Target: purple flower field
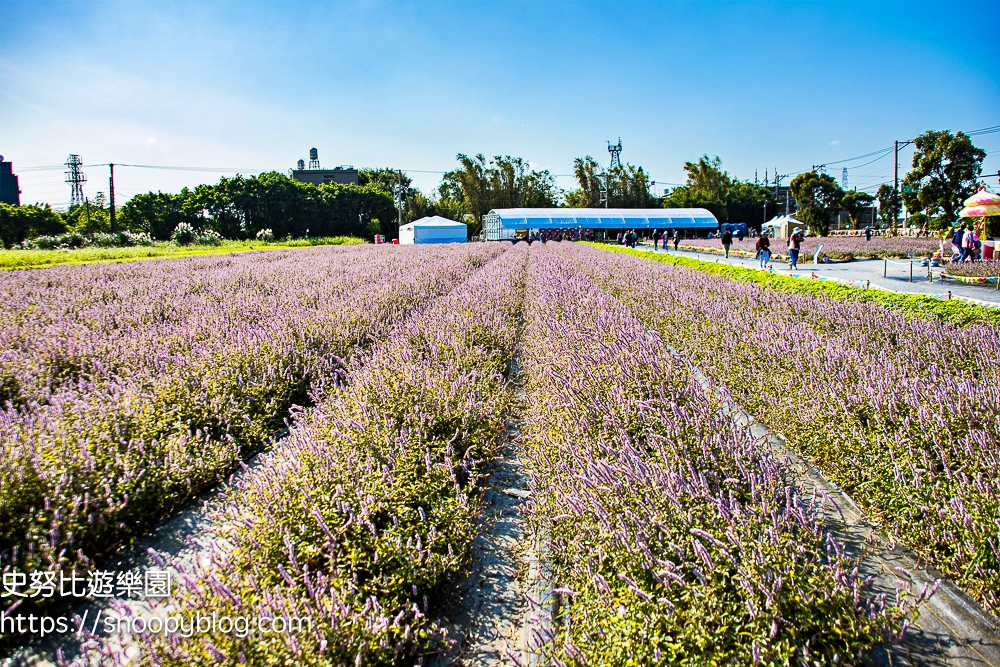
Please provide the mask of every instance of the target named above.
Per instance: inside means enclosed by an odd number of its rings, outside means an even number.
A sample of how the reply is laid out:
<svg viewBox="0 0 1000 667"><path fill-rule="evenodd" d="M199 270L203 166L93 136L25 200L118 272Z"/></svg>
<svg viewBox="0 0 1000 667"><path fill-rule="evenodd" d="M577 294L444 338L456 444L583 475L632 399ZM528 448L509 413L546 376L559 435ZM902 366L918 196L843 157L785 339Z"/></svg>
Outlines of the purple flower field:
<svg viewBox="0 0 1000 667"><path fill-rule="evenodd" d="M495 248L468 246L419 252L407 248L389 255L363 247L243 254L230 258L206 258L3 273L0 277L3 354L0 366L5 407L0 414L0 571L87 570L190 498L234 471L243 453L263 446L288 417L291 405L310 403L310 393L332 389L343 361L388 335L397 321L416 306L443 293L499 251Z"/></svg>
<svg viewBox="0 0 1000 667"><path fill-rule="evenodd" d="M849 493L885 534L904 543L990 609L1000 609L1000 480L1000 366L954 350L1000 350L1000 330L986 324L955 327L868 303L785 293L776 307L766 288L580 244L481 244L321 248L0 274L0 392L0 569L88 571L199 493L217 486L220 505L207 534L213 546L195 565L178 566L179 591L167 604L179 614L308 619L308 633L199 633L96 639L86 647L89 663L107 665L421 665L454 641L446 632L449 595L472 561L492 462L507 439L516 444L531 490L521 510L541 544L558 603L552 628L537 627L534 636L553 665L648 664L862 664L869 649L900 637L911 609L927 594L897 582L897 596L872 593L857 555L830 532L831 503L821 495L800 493L791 464L741 424L727 407L737 402ZM250 452L266 449L239 477L219 486ZM271 439L287 423L287 438Z"/></svg>
<svg viewBox="0 0 1000 667"><path fill-rule="evenodd" d="M150 637L143 663L165 665L216 665L220 655L235 663L317 665L390 664L434 643L435 628L428 618L428 597L467 560L475 530L476 506L468 494L480 461L492 456L512 398L502 375L518 337L527 248L523 243L491 262L447 296L417 311L363 362L349 364L344 387L333 391L298 420L290 438L265 457L261 465L228 493L217 536L227 544L205 567L187 574L180 607L187 612L309 617L314 633L241 638L223 634L168 641ZM124 664L126 657L108 650L108 664Z"/></svg>
<svg viewBox="0 0 1000 667"><path fill-rule="evenodd" d="M779 306L758 307L769 300L764 288L686 269L580 246L566 250L673 347L684 351L711 379L726 386L738 403L788 439L789 445L812 460L830 479L846 490L875 521L990 609L1000 610L1000 480L995 473L1000 457L1000 368L992 351L1000 349L1000 331L993 325L975 325L962 328L918 318L871 303L839 301L803 295L783 295Z"/></svg>
<svg viewBox="0 0 1000 667"><path fill-rule="evenodd" d="M664 340L565 258L543 246L535 255L527 289L530 298L525 350L529 400L527 462L532 478L531 518L550 530L555 583L564 599L556 633L548 635L555 664L753 664L782 665L807 660L822 664L854 662L865 649L897 629L901 613L882 598L867 599L855 566L822 527L823 500L798 496L781 461L723 412L720 402L695 381L686 359L669 351ZM589 250L580 259L604 260L603 251Z"/></svg>

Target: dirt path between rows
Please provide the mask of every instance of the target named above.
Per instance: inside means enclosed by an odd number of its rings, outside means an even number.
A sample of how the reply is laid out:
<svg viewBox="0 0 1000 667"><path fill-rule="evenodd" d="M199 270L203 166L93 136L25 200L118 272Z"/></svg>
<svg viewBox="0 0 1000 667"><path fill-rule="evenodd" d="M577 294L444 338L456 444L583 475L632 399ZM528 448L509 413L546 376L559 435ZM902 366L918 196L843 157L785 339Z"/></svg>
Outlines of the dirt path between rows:
<svg viewBox="0 0 1000 667"><path fill-rule="evenodd" d="M214 541L214 533L209 529L213 522L212 517L219 507L221 496L225 489L238 482L247 471L260 465L260 451L244 461L248 468L242 468L228 478L228 482L203 493L184 508L158 525L153 531L139 540L135 548L121 554L99 569L114 572L134 571L160 567L152 553L165 561L174 581L178 580L176 565L190 572L195 564L206 558ZM83 647L88 640L84 633L52 635L36 644L21 647L1 663L1 667L58 667L59 652L69 664L80 664ZM157 615L146 601L120 598L96 598L63 613L86 619L87 628L102 627L93 623L98 616L119 615L113 606L117 603L128 605L134 612L148 617Z"/></svg>
<svg viewBox="0 0 1000 667"><path fill-rule="evenodd" d="M1000 621L952 582L936 571L920 564L915 554L901 545L891 545L867 520L863 512L848 495L810 463L788 448L784 440L736 404L728 403L728 410L738 424L747 425L755 437L765 440L776 456L786 461L803 498L812 497L814 490L834 505L823 514L826 528L849 555L856 556L867 550L869 554L862 562L861 569L864 575L873 579L869 592L885 594L889 602L895 601L896 581L910 583L914 599L940 581L937 591L918 607L919 614L898 643L874 648L870 656L871 664L913 667L1000 667ZM704 387L715 387L708 377L695 368L696 377Z"/></svg>
<svg viewBox="0 0 1000 667"><path fill-rule="evenodd" d="M451 610L440 621L454 644L446 654L433 657L427 664L431 667L492 667L539 664L541 657L538 629L551 623L551 584L546 575L544 559L544 540L535 535L523 518L522 505L530 496L524 466L520 458L520 411L517 407L509 420L501 449L484 483L483 510L470 566L444 603ZM519 407L522 396L519 354L511 362L511 379L516 391Z"/></svg>

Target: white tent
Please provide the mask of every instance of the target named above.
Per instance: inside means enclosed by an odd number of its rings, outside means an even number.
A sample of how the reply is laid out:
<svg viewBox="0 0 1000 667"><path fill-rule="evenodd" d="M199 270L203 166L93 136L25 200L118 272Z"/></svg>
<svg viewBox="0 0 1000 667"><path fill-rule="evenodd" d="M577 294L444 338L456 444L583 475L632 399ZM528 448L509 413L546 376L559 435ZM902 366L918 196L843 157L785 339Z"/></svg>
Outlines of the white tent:
<svg viewBox="0 0 1000 667"><path fill-rule="evenodd" d="M465 243L467 239L468 229L466 224L438 216L433 216L420 219L400 227L399 236L399 244Z"/></svg>
<svg viewBox="0 0 1000 667"><path fill-rule="evenodd" d="M768 229L773 230L774 235L780 237L789 237L795 227L801 227L804 232L807 228L805 224L788 215L786 216L777 216L762 225L762 231Z"/></svg>

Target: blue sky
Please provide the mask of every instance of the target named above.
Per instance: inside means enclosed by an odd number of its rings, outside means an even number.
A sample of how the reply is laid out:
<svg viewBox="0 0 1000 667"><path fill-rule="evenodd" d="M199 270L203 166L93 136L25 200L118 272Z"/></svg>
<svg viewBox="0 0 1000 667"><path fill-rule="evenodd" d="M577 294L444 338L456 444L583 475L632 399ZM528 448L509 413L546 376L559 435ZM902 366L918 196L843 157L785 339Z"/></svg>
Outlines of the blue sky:
<svg viewBox="0 0 1000 667"><path fill-rule="evenodd" d="M874 151L929 129L971 130L1000 124L1000 3L922 2L345 2L61 2L0 0L0 151L20 175L24 201L67 205L70 193L60 171L27 168L61 164L72 151L88 162L233 168L245 173L289 169L315 145L323 165L388 166L410 170L419 188L433 189L458 152L518 155L556 174L570 174L573 158L589 154L607 163L607 140L623 139L623 160L643 166L659 183L683 182L683 163L705 153L722 157L724 167L742 179L776 168L783 174ZM122 168L116 170L117 197L217 181L221 173ZM864 188L892 178L891 155L867 166L849 162L849 184ZM995 174L1000 164L1000 133L975 139L989 154L984 171ZM91 167L85 193L107 192L107 168ZM573 179L559 177L560 186L572 187ZM829 171L841 178L840 164Z"/></svg>

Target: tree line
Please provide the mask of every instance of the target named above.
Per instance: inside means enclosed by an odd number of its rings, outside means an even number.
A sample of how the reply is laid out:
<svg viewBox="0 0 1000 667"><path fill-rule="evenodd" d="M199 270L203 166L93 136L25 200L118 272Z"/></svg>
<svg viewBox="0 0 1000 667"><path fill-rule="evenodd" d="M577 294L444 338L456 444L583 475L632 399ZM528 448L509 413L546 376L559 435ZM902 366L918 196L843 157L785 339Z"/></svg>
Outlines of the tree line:
<svg viewBox="0 0 1000 667"><path fill-rule="evenodd" d="M799 207L796 217L823 236L827 233L832 219L841 211L845 211L856 228L864 210L877 204L878 217L889 227L896 227L904 206L910 215L909 226L939 231L947 230L955 223L965 200L977 191L986 152L973 145L970 137L963 132L927 131L913 141L915 148L910 171L904 176L898 191L890 183L882 183L874 195L856 190L844 191L830 175L814 170L797 175L790 183L790 189Z"/></svg>
<svg viewBox="0 0 1000 667"><path fill-rule="evenodd" d="M605 169L590 155L573 160L576 188L562 190L548 170L535 170L521 157L457 154L457 167L446 173L430 197L413 186L411 177L394 168L359 170L359 185L303 183L277 172L220 179L218 183L182 189L179 193L148 192L131 197L117 212L118 231L149 234L155 240L167 240L181 222L198 231L211 230L228 239L254 239L260 230L270 229L276 238L343 235L369 238L377 233L395 237L399 216L393 197L394 186L403 186L403 223L434 214L468 223L472 236L479 232L483 218L491 209L522 207L696 207L709 209L720 222L745 222L757 228L776 212L774 192L764 185L734 177L724 170L720 158L706 155L684 164L686 182L656 198L650 190L649 176L641 166L626 164ZM876 206L882 220L894 225L905 205L913 225L945 230L955 221L963 200L975 192L986 154L963 132L928 131L916 139L912 167L903 179L900 193L884 183L874 195L859 191L844 191L832 176L816 170L798 174L789 185L798 207L796 216L818 233L826 234L833 219L843 210L856 226L866 208ZM6 247L40 235L109 233L111 210L101 194L91 204L59 212L45 206L0 206L0 239Z"/></svg>

